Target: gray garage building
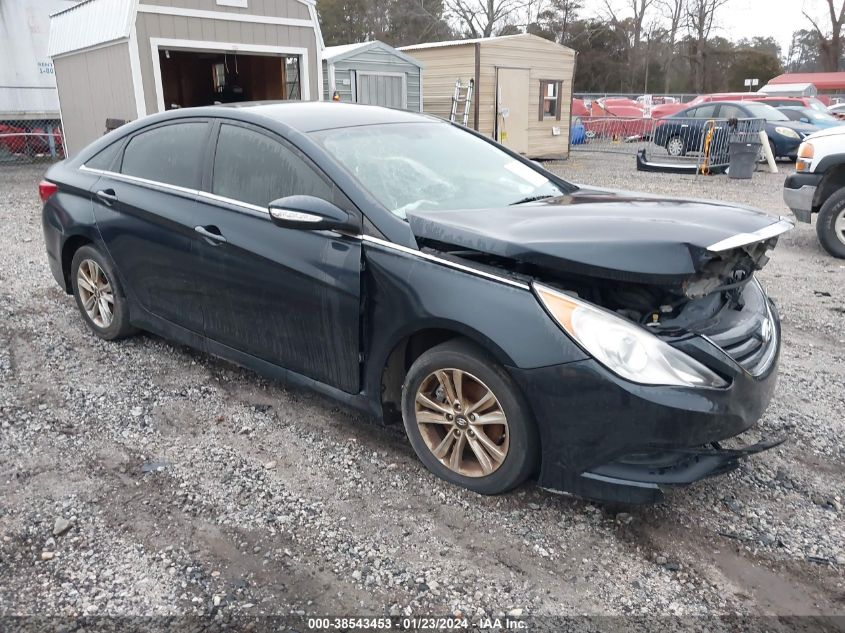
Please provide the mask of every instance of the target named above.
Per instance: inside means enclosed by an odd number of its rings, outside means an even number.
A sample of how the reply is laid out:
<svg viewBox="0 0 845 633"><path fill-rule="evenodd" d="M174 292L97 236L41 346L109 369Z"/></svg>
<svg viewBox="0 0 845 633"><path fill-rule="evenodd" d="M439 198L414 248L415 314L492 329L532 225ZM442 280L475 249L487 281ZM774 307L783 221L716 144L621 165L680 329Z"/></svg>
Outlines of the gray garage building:
<svg viewBox="0 0 845 633"><path fill-rule="evenodd" d="M303 99L321 99L322 69L319 59L323 47L314 0L88 0L51 16L49 54L54 64L66 146L70 156L104 132L107 119L130 120L167 109L252 100Z"/></svg>
<svg viewBox="0 0 845 633"><path fill-rule="evenodd" d="M421 75L423 64L412 57L380 41L370 41L361 43L327 47L323 53L323 99L331 99L336 92L340 101L384 106L422 111L422 90Z"/></svg>

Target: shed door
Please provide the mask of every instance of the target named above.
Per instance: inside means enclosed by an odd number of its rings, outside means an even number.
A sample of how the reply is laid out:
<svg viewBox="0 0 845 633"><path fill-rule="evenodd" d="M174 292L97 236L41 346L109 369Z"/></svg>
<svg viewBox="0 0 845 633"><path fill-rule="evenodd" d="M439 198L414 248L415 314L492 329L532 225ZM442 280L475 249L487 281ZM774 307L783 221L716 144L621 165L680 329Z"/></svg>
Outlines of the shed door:
<svg viewBox="0 0 845 633"><path fill-rule="evenodd" d="M398 73L369 73L358 71L357 76L357 103L397 108L407 108L407 94L406 75Z"/></svg>
<svg viewBox="0 0 845 633"><path fill-rule="evenodd" d="M528 153L529 93L529 87L530 77L528 69L498 68L497 73L497 140L504 145L517 152L524 154Z"/></svg>

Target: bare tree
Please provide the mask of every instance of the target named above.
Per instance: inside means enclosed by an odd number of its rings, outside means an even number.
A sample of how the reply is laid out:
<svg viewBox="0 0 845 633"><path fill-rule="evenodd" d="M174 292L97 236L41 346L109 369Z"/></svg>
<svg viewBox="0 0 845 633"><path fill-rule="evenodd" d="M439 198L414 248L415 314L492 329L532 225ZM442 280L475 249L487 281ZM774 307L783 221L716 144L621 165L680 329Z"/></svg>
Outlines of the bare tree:
<svg viewBox="0 0 845 633"><path fill-rule="evenodd" d="M820 59L823 70L829 72L839 71L840 61L842 53L842 32L845 21L845 0L837 13L833 0L826 0L831 27L829 35L821 29L817 21L805 10L803 14L811 23L818 35Z"/></svg>
<svg viewBox="0 0 845 633"><path fill-rule="evenodd" d="M605 0L605 6L612 24L617 32L624 37L624 43L627 47L629 72L627 78L627 91L631 92L633 87L637 70L640 66L640 59L646 58L643 63L648 64L647 55L642 55L642 44L646 14L657 0L626 0L623 6L627 17L620 19L618 7L610 0Z"/></svg>
<svg viewBox="0 0 845 633"><path fill-rule="evenodd" d="M680 27L686 11L686 6L687 0L659 0L659 4L663 17L667 20L668 27L666 31L667 39L667 54L663 64L664 80L664 92L668 93L670 89L671 73L675 55L675 47L677 40Z"/></svg>
<svg viewBox="0 0 845 633"><path fill-rule="evenodd" d="M526 6L526 0L446 0L446 7L458 21L463 32L473 38L491 37L496 30Z"/></svg>
<svg viewBox="0 0 845 633"><path fill-rule="evenodd" d="M687 27L691 40L692 51L690 57L693 73L693 86L695 91L701 93L706 92L705 82L707 58L707 43L714 26L717 11L731 0L688 0L685 10Z"/></svg>

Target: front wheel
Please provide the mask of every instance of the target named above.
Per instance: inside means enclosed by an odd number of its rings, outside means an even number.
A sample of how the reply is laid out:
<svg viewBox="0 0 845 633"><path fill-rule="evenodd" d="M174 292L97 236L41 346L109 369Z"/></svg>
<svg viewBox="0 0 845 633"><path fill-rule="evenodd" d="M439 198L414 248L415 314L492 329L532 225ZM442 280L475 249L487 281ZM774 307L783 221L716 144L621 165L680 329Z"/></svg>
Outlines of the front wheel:
<svg viewBox="0 0 845 633"><path fill-rule="evenodd" d="M422 354L412 365L407 374L402 393L403 420L408 437L418 457L427 468L442 479L482 494L501 494L523 483L537 467L539 462L539 442L530 411L516 385L501 365L479 347L458 339L441 344Z"/></svg>
<svg viewBox="0 0 845 633"><path fill-rule="evenodd" d="M819 241L825 250L832 256L845 259L845 189L840 189L828 198L819 211L816 227L817 234Z"/></svg>

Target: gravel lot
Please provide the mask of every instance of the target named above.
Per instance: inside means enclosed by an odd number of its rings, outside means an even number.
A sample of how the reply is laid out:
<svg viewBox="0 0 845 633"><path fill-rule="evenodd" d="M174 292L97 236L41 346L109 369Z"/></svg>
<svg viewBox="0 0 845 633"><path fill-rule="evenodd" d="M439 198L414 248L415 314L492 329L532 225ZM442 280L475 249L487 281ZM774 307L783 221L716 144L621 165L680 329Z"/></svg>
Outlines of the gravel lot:
<svg viewBox="0 0 845 633"><path fill-rule="evenodd" d="M817 244L814 229L802 224L784 238L761 278L782 311L785 341L778 394L760 424L761 433L788 436L786 445L746 462L737 472L672 493L664 505L612 509L544 492L530 485L503 497L487 498L454 488L429 475L415 458L401 428L383 428L319 396L274 384L251 372L145 334L116 344L98 340L86 330L72 300L55 285L44 256L36 185L44 166L1 166L0 171L0 493L0 614L78 615L271 614L583 614L845 614L845 361L845 262L828 257ZM780 200L783 175L757 174L752 182L635 173L632 156L580 155L553 168L576 182L751 204L775 214L788 212Z"/></svg>

